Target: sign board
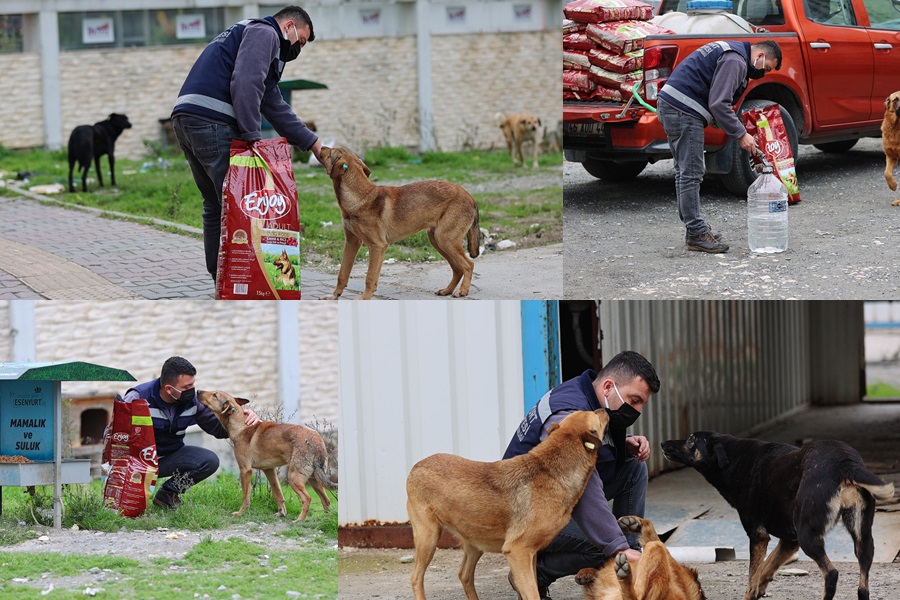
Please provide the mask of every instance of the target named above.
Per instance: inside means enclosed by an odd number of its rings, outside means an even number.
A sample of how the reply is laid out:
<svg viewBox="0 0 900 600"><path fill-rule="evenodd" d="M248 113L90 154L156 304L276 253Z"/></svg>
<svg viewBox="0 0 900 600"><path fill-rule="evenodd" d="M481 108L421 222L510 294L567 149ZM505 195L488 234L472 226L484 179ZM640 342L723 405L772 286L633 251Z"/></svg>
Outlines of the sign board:
<svg viewBox="0 0 900 600"><path fill-rule="evenodd" d="M54 422L56 381L18 381L0 381L0 454L7 456L23 456L37 462L54 460L54 444L55 426Z"/></svg>
<svg viewBox="0 0 900 600"><path fill-rule="evenodd" d="M447 23L462 24L466 21L466 6L448 6L446 10Z"/></svg>
<svg viewBox="0 0 900 600"><path fill-rule="evenodd" d="M100 18L87 18L83 19L83 44L108 43L112 43L115 41L114 28L114 19L111 17L104 17Z"/></svg>
<svg viewBox="0 0 900 600"><path fill-rule="evenodd" d="M176 39L189 39L206 38L205 15L201 14L189 15L181 14L176 16Z"/></svg>

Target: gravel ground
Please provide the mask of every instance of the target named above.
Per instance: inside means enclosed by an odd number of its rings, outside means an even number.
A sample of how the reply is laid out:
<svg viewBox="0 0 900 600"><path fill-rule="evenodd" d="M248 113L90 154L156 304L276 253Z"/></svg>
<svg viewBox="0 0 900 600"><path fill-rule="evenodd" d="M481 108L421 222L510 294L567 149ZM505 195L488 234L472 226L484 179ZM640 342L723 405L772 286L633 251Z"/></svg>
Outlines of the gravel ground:
<svg viewBox="0 0 900 600"><path fill-rule="evenodd" d="M577 163L564 163L565 294L567 298L644 299L664 298L813 299L896 299L900 294L897 266L900 261L900 208L889 205L898 196L887 188L883 178L884 161L880 139L864 139L846 154L825 154L810 146L801 146L797 168L802 203L789 208L790 235L788 251L773 255L756 255L748 250L746 228L746 199L730 195L716 178L707 179L701 189L701 208L704 218L723 234L732 248L727 254L716 255L687 251L684 242L684 228L677 215L674 187L674 168L671 159L650 166L634 181L624 184L611 184L594 179Z"/></svg>

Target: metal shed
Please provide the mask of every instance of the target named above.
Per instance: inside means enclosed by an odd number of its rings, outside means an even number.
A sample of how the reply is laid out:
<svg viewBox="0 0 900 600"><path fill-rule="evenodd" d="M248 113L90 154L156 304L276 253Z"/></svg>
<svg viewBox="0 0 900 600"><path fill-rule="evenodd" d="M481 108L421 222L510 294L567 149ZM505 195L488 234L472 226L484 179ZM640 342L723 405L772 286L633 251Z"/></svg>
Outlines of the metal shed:
<svg viewBox="0 0 900 600"><path fill-rule="evenodd" d="M91 483L90 460L62 460L62 406L61 381L135 381L134 377L126 371L84 362L0 363L0 455L22 457L32 462L0 462L0 486L19 486L54 485L53 510L55 528L61 528L61 486L65 483Z"/></svg>

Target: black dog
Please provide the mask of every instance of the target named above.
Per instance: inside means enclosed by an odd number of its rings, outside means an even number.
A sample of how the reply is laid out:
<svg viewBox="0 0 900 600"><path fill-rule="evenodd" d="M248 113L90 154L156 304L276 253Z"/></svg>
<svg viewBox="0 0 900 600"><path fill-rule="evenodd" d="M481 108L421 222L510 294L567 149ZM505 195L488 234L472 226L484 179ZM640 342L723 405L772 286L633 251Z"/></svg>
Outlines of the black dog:
<svg viewBox="0 0 900 600"><path fill-rule="evenodd" d="M868 600L868 574L874 555L872 528L876 500L891 499L894 494L894 484L887 484L867 470L860 455L847 444L837 441L817 441L799 448L786 444L770 443L711 432L696 432L686 439L665 441L661 445L667 459L694 467L738 511L741 522L750 540L750 577L744 600L762 598L776 571L800 548L818 565L825 579L824 600L832 600L835 594L838 573L825 553L824 538L840 517L853 539L860 570L858 596L859 600ZM779 545L763 563L770 534L779 538Z"/></svg>
<svg viewBox="0 0 900 600"><path fill-rule="evenodd" d="M82 171L82 191L87 192L86 181L87 175L92 159L95 164L99 186L103 186L100 164L100 156L108 155L112 187L116 185L114 169L114 143L124 129L131 128L131 124L126 115L113 113L108 119L91 125L84 125L76 127L72 132L68 141L69 183L69 192L74 192L73 179L73 170L76 160Z"/></svg>

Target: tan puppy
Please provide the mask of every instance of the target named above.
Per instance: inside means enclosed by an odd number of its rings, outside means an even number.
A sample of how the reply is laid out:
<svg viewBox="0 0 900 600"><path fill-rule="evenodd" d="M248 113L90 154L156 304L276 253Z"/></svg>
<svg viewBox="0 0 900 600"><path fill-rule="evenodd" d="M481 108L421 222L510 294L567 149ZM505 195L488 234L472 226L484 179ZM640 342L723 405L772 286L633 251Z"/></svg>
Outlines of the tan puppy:
<svg viewBox="0 0 900 600"><path fill-rule="evenodd" d="M279 510L275 516L286 516L285 503L276 471L278 467L288 465L287 481L302 501L302 510L296 521L303 521L306 517L312 499L304 487L309 483L317 493L325 511L329 510L330 502L324 488L335 490L338 486L327 477L328 459L325 444L318 432L300 425L264 421L252 426L245 425L241 406L250 402L242 398L236 398L222 391L209 392L201 391L197 397L199 401L213 411L227 431L234 447L234 455L239 468L243 497L241 509L231 514L238 517L250 507L250 487L253 468L261 469L267 477Z"/></svg>
<svg viewBox="0 0 900 600"><path fill-rule="evenodd" d="M278 268L278 271L282 281L282 284L289 287L296 287L297 283L295 269L288 256L285 250L283 249L281 257L273 261L273 265Z"/></svg>
<svg viewBox="0 0 900 600"><path fill-rule="evenodd" d="M576 576L576 582L584 586L584 600L705 600L696 570L681 565L675 561L659 538L651 522L635 516L627 516L617 519L623 531L641 534L642 558L633 566L622 552L600 569L583 568Z"/></svg>
<svg viewBox="0 0 900 600"><path fill-rule="evenodd" d="M408 508L415 544L415 563L411 581L416 600L424 600L424 574L432 559L443 528L450 530L462 541L464 555L459 575L467 599L478 600L473 581L476 564L484 552L501 552L506 556L515 586L525 600L539 600L535 569L537 551L547 546L569 520L572 510L582 494L596 463L597 455L609 418L604 410L594 412L582 411L571 413L539 444L527 454L491 463L473 461L455 455L437 454L419 461L412 469L407 480Z"/></svg>
<svg viewBox="0 0 900 600"><path fill-rule="evenodd" d="M370 250L365 290L360 299L370 299L376 290L381 268L388 245L426 229L430 243L450 264L453 274L448 286L435 292L436 295L468 296L475 263L466 256L462 244L463 237L467 238L469 255L474 258L480 254L479 210L473 197L461 187L449 182L430 180L411 183L400 187L376 186L369 180L370 170L355 154L344 148L322 148L321 159L331 179L342 215L345 243L337 284L332 295L322 299L338 299L347 285L352 267L361 245L365 245Z"/></svg>
<svg viewBox="0 0 900 600"><path fill-rule="evenodd" d="M886 160L886 165L884 176L888 186L893 191L897 190L897 182L893 175L893 171L900 159L900 91L891 94L885 101L885 113L881 129L883 148ZM900 206L900 198L892 202L891 206Z"/></svg>
<svg viewBox="0 0 900 600"><path fill-rule="evenodd" d="M533 168L538 168L538 156L544 135L544 130L541 120L536 116L525 113L513 114L508 116L498 112L495 116L496 122L503 132L513 165L525 165L522 148L524 143L531 142L533 147Z"/></svg>

